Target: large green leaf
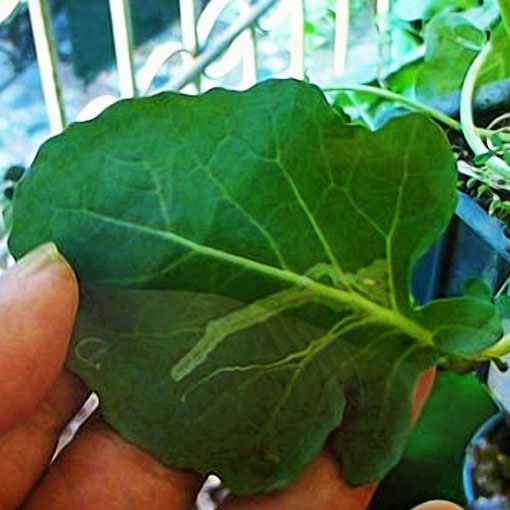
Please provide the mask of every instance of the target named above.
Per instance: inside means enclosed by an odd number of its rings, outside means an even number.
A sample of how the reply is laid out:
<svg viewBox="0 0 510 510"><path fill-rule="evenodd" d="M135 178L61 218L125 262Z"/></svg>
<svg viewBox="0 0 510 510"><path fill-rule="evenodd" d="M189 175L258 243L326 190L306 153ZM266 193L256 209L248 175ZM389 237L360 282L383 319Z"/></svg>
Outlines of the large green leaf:
<svg viewBox="0 0 510 510"><path fill-rule="evenodd" d="M119 102L92 122L72 126L45 144L15 193L9 246L17 258L43 241L54 240L75 268L82 283L97 285L83 297L68 363L99 395L104 416L123 435L169 464L218 473L235 492L248 493L284 486L310 462L328 438L349 480L356 483L382 477L398 460L408 431L413 387L421 371L443 357L472 355L494 342L501 331L496 310L485 298L460 297L417 308L410 293L410 274L415 261L445 230L456 204L454 162L444 133L426 117L415 115L395 120L376 133L346 125L315 86L292 80L271 80L242 93L216 90L194 97L171 93Z"/></svg>

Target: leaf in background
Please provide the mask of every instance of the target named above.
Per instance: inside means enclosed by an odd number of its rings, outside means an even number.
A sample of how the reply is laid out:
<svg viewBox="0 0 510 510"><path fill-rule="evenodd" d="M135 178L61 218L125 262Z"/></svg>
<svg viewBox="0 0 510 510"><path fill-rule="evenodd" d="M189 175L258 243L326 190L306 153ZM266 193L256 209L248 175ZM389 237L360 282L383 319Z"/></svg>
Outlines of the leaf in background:
<svg viewBox="0 0 510 510"><path fill-rule="evenodd" d="M396 0L392 6L392 14L403 20L409 21L422 20L429 20L435 15L446 10L465 10L470 8L479 6L479 0L422 0L418 2L415 0Z"/></svg>
<svg viewBox="0 0 510 510"><path fill-rule="evenodd" d="M285 486L314 457L327 436L340 426L331 442L350 481L360 482L382 477L398 460L408 431L413 389L419 373L444 354L433 342L444 328L454 328L447 309L465 313L462 347L448 345L448 355L490 344L500 332L492 314L473 315L473 297L456 298L433 314L429 329L426 310L416 309L410 291L410 273L417 258L436 240L448 224L456 203L454 162L446 137L434 123L419 114L395 120L376 133L344 124L316 86L292 80L272 80L244 92L212 91L195 97L172 93L119 102L93 121L71 127L45 144L15 193L10 248L17 258L43 241L54 240L76 270L81 282L147 290L100 289L83 299L68 365L99 393L104 416L125 436L167 463L204 472L215 471L239 494Z"/></svg>
<svg viewBox="0 0 510 510"><path fill-rule="evenodd" d="M499 22L491 32L491 49L488 54L477 78L477 84L478 86L510 77L510 44L502 22Z"/></svg>
<svg viewBox="0 0 510 510"><path fill-rule="evenodd" d="M500 334L501 320L492 303L488 301L485 295L477 297L467 294L463 299L451 298L446 298L429 303L418 311L418 320L427 325L433 333L435 345L446 353L469 355L484 350L498 340Z"/></svg>
<svg viewBox="0 0 510 510"><path fill-rule="evenodd" d="M497 4L493 2L487 2L482 6L470 9L463 12L444 12L435 16L427 25L424 33L426 49L422 71L418 77L416 87L416 98L425 101L455 91L460 91L465 74L470 64L488 39L486 34L492 27L491 38L499 33L499 29L494 27L499 15ZM495 66L493 61L488 64L482 71L483 78L478 82L481 84L507 77L505 66ZM499 48L495 51L499 56L501 41L495 45Z"/></svg>
<svg viewBox="0 0 510 510"><path fill-rule="evenodd" d="M499 296L496 302L500 315L506 320L510 319L510 296L505 294L506 295Z"/></svg>
<svg viewBox="0 0 510 510"><path fill-rule="evenodd" d="M390 119L411 113L408 108L399 105L375 93L350 90L345 90L337 93L334 102L340 113L345 115L351 124L362 126L373 131L382 128ZM384 88L407 97L414 98L416 80L423 67L423 62L419 59L404 65L395 73L388 76L384 79ZM377 81L367 84L378 87Z"/></svg>
<svg viewBox="0 0 510 510"><path fill-rule="evenodd" d="M435 17L429 22L425 30L425 36L426 52L422 71L417 79L416 88L416 97L421 100L433 99L453 91L459 91L467 69L485 42L486 38L485 34L474 26L466 17L465 13L446 12Z"/></svg>
<svg viewBox="0 0 510 510"><path fill-rule="evenodd" d="M407 41L415 40L413 45L392 45L392 62L386 77L368 84L375 86L383 85L386 89L426 104L431 102L437 107L439 97L443 100L442 108L449 114L458 111L458 98L454 96L447 97L451 93L459 94L467 69L487 39L486 32L491 29L492 50L481 71L477 84L482 85L503 79L510 75L508 54L510 50L502 23L498 21L498 6L494 1L486 2L481 6L473 6L468 2L459 2L456 7L465 9L458 12L446 8L445 2L411 2L396 3L394 14L405 19L427 19L425 12L430 10L435 3L438 12L425 25L421 33L408 31ZM360 92L345 91L338 94L336 103L355 123L377 130L392 118L406 114L409 110L375 94ZM401 40L401 35L407 32L401 28L404 22L392 21L391 36L395 41ZM407 15L401 11L407 8ZM423 35L423 43L419 42Z"/></svg>

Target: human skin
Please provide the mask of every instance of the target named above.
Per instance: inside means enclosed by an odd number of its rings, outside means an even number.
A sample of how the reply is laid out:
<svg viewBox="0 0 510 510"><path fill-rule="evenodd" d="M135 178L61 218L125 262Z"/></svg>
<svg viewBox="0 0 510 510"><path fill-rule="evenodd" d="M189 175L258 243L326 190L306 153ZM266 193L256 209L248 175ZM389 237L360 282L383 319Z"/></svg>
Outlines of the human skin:
<svg viewBox="0 0 510 510"><path fill-rule="evenodd" d="M30 254L0 277L0 322L2 329L0 340L0 509L54 510L107 508L111 510L189 510L202 483L200 477L194 474L165 467L146 453L121 439L98 415L89 420L69 446L50 464L55 445L64 426L85 400L87 392L80 382L63 368L64 361L78 304L78 284L71 268L52 244L46 244ZM251 498L231 498L223 504L222 510L337 510L364 510L376 488L375 484L352 488L343 481L334 460L325 451L289 489ZM414 418L418 414L431 388L435 372L427 371L420 380L415 393ZM453 510L461 508L450 503L431 502L414 510Z"/></svg>

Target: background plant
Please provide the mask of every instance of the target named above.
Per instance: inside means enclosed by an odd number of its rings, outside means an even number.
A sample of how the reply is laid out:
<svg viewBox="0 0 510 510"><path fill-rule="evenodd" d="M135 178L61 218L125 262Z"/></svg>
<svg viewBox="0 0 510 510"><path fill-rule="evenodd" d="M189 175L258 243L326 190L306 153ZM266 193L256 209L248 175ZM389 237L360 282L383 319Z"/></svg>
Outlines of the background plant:
<svg viewBox="0 0 510 510"><path fill-rule="evenodd" d="M508 208L508 184L510 175L507 160L509 136L505 120L510 99L507 93L508 85L504 80L510 76L509 60L510 46L508 35L508 4L492 0L480 2L431 1L416 3L403 0L393 3L387 30L387 59L382 61L377 75L369 82L360 86L349 84L337 89L336 105L355 122L363 124L374 130L395 116L402 115L411 110L423 111L435 118L451 131L450 136L457 149L461 188L476 196L493 213L497 213L506 221Z"/></svg>

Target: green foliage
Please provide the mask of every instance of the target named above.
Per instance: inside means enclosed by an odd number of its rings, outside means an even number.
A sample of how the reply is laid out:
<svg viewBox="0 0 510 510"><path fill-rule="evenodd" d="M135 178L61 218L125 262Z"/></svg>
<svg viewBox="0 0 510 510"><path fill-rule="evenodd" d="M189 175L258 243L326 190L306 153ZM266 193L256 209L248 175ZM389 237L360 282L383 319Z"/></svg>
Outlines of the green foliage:
<svg viewBox="0 0 510 510"><path fill-rule="evenodd" d="M425 39L426 51L423 63L423 67L416 84L416 96L423 101L454 91L459 91L469 65L482 48L487 39L487 33L492 27L491 38L493 45L491 54L479 75L478 84L482 85L510 76L510 68L507 55L510 48L509 43L506 39L502 24L498 19L498 10L491 5L479 7L463 12L454 12L446 11L434 17L426 27L424 35Z"/></svg>
<svg viewBox="0 0 510 510"><path fill-rule="evenodd" d="M335 0L309 0L304 2L304 16L305 14L304 25L305 43L311 51L315 50L326 44L330 44L334 30L335 12Z"/></svg>
<svg viewBox="0 0 510 510"><path fill-rule="evenodd" d="M415 91L417 97L421 99L428 99L443 95L449 92L460 90L467 68L482 47L486 40L485 34L471 23L464 13L445 12L433 18L427 26L424 34L426 49L422 70L418 76Z"/></svg>
<svg viewBox="0 0 510 510"><path fill-rule="evenodd" d="M462 470L467 445L480 425L495 414L497 409L486 387L482 385L474 373L460 375L449 371L438 371L432 392L424 407L417 424L407 442L402 460L380 485L370 505L369 510L408 509L424 501L435 499L446 499L462 505L466 504L462 483Z"/></svg>
<svg viewBox="0 0 510 510"><path fill-rule="evenodd" d="M392 6L393 14L399 18L407 21L424 20L430 20L434 15L447 10L464 10L479 6L478 0L422 0L418 2L414 0L396 0Z"/></svg>
<svg viewBox="0 0 510 510"><path fill-rule="evenodd" d="M9 248L17 258L44 241L54 240L76 270L85 290L67 364L99 393L104 416L122 435L169 464L219 474L234 492L245 494L284 486L312 461L327 439L350 483L379 479L398 461L408 434L413 387L422 370L445 358L475 358L501 334L498 312L482 292L433 302L422 308L416 307L410 294L410 273L418 257L437 240L449 222L456 204L454 163L447 139L439 128L424 116L414 115L392 121L375 133L345 124L314 85L292 80L271 80L242 93L216 89L196 97L170 93L118 102L94 121L72 126L45 144L15 192Z"/></svg>
<svg viewBox="0 0 510 510"><path fill-rule="evenodd" d="M480 85L505 78L510 77L510 60L508 57L510 50L510 41L505 30L503 22L498 22L491 32L491 48L485 64L481 70L477 81Z"/></svg>
<svg viewBox="0 0 510 510"><path fill-rule="evenodd" d="M510 77L510 66L508 57L510 46L495 0L488 0L479 6L478 2L450 1L411 2L406 0L395 4L390 32L397 40L402 40L402 34L407 32L409 44L392 47L392 59L388 74L371 83L425 104L453 93L451 103L459 102L457 98L468 68L487 41L487 35L490 31L491 51L479 74L477 81L479 86ZM393 101L373 93L346 91L340 91L336 101L338 106L350 116L353 121L373 128L382 126L390 118L401 113ZM414 29L411 23L405 31L405 21L419 20L422 26L420 30Z"/></svg>
<svg viewBox="0 0 510 510"><path fill-rule="evenodd" d="M510 41L510 4L505 0L498 0L498 4L500 13L506 34L507 39Z"/></svg>

